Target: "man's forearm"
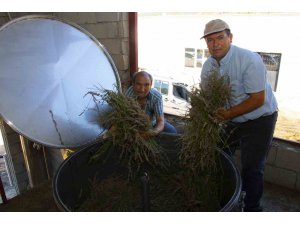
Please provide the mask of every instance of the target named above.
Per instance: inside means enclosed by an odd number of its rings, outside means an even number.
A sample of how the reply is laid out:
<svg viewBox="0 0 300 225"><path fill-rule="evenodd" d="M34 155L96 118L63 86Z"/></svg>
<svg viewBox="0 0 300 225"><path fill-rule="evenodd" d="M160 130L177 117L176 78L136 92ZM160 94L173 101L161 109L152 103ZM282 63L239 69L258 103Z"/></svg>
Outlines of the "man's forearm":
<svg viewBox="0 0 300 225"><path fill-rule="evenodd" d="M265 95L265 91L261 91L261 92L250 94L250 97L240 104L228 109L226 109L222 108L217 110L216 115L218 119L222 121L227 120L229 120L241 115L248 113L258 108L264 104Z"/></svg>
<svg viewBox="0 0 300 225"><path fill-rule="evenodd" d="M164 122L159 122L152 130L152 131L154 135L158 135L159 133L163 131L164 127Z"/></svg>

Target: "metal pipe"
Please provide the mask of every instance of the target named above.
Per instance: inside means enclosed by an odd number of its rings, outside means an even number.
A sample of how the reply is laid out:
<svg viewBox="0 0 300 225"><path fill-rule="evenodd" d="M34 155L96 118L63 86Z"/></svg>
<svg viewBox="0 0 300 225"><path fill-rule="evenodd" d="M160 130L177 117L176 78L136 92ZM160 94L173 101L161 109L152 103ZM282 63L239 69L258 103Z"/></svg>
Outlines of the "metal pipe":
<svg viewBox="0 0 300 225"><path fill-rule="evenodd" d="M130 49L129 47L130 54L129 52L130 62L130 75L138 71L138 23L138 13L136 12L130 12L128 13L129 31L129 43Z"/></svg>
<svg viewBox="0 0 300 225"><path fill-rule="evenodd" d="M42 148L44 159L44 161L46 169L47 177L49 181L51 178L50 174L49 169L48 163L47 156L44 145Z"/></svg>
<svg viewBox="0 0 300 225"><path fill-rule="evenodd" d="M140 179L142 184L142 203L143 211L145 212L149 212L150 210L149 192L149 177L147 173L145 171L144 174Z"/></svg>

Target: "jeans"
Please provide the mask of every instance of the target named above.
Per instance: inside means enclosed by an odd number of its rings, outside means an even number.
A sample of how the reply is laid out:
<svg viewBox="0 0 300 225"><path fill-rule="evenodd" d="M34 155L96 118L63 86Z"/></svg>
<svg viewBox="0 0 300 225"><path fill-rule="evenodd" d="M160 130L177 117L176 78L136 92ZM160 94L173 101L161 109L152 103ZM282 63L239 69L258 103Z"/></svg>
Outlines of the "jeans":
<svg viewBox="0 0 300 225"><path fill-rule="evenodd" d="M263 178L266 160L270 148L277 119L277 112L275 112L268 116L263 116L254 120L249 121L242 123L230 123L226 129L226 133L231 132L228 140L228 144L230 153L234 154L234 149L238 144L241 150L241 161L242 169L241 173L242 181L242 191L246 191L245 202L245 211L257 211L261 210L260 202L263 192Z"/></svg>
<svg viewBox="0 0 300 225"><path fill-rule="evenodd" d="M175 133L176 135L177 131L176 128L168 122L165 120L164 125L163 133L164 132L171 133Z"/></svg>

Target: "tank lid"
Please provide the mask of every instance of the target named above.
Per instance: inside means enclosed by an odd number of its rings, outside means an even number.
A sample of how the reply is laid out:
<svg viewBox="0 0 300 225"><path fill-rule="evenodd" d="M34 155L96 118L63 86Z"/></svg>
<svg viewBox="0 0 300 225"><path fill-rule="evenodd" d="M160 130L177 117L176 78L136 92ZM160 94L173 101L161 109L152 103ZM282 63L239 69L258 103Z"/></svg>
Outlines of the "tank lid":
<svg viewBox="0 0 300 225"><path fill-rule="evenodd" d="M51 16L31 15L15 19L2 26L0 31L0 113L3 119L18 133L33 141L49 147L62 148L77 148L94 143L106 130L98 121L99 115L108 109L108 104L94 101L92 95L86 94L97 87L112 90L120 90L120 82L118 73L113 61L106 50L95 37L79 26L70 22Z"/></svg>

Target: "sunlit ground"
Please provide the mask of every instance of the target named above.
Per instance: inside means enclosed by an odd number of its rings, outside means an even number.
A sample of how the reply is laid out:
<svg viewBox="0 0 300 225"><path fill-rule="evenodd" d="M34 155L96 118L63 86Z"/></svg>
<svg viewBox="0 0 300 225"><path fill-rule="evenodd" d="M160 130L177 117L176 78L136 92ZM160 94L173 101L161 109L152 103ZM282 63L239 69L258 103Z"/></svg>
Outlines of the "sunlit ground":
<svg viewBox="0 0 300 225"><path fill-rule="evenodd" d="M293 116L291 115L293 114L282 111L279 111L278 118L277 122L274 136L286 139L300 142L300 122L299 113Z"/></svg>
<svg viewBox="0 0 300 225"><path fill-rule="evenodd" d="M275 133L275 137L296 141L300 142L300 96L295 94L293 96L285 95L279 95L279 93L275 93L278 103L279 110L277 123L276 126Z"/></svg>

